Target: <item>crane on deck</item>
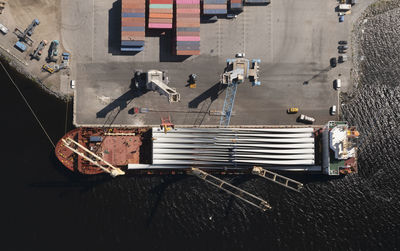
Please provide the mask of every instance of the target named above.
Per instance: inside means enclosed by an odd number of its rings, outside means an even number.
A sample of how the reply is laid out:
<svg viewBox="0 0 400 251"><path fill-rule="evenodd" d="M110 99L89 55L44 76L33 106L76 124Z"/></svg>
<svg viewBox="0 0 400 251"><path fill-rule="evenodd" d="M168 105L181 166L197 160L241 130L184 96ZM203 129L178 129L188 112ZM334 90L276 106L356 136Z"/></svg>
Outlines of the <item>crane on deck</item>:
<svg viewBox="0 0 400 251"><path fill-rule="evenodd" d="M247 78L251 81L253 86L259 86L260 84L258 75L259 69L260 59L255 59L251 60L244 58L244 53L237 53L235 59L226 59L227 65L224 72L221 76L221 84L227 85L226 90L226 94L225 99L220 121L220 127L225 127L229 126L235 99L236 95L237 89L238 84L242 83Z"/></svg>
<svg viewBox="0 0 400 251"><path fill-rule="evenodd" d="M125 174L125 172L121 170L121 169L114 166L102 158L74 140L70 138L65 138L67 139L62 139L63 145L84 159L95 165L105 172L110 174L113 178L114 177Z"/></svg>

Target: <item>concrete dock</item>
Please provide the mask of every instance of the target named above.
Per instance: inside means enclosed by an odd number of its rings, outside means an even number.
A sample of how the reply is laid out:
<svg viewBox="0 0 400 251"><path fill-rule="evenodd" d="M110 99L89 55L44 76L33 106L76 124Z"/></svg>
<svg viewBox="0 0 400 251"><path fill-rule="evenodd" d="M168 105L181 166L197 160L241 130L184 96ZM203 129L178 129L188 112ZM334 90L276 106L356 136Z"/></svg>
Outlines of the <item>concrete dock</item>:
<svg viewBox="0 0 400 251"><path fill-rule="evenodd" d="M144 51L137 54L123 54L119 51L120 3L111 0L93 1L64 1L62 17L63 22L62 29L64 45L74 51L76 65L73 74L77 83L75 106L75 125L80 126L127 125L134 126L160 124L160 117L171 115L172 122L176 125L189 126L219 126L220 116L209 116L207 110L222 111L225 95L224 88L217 83L226 65L225 60L233 57L238 52L244 52L249 59L261 59L260 74L261 86L253 87L248 81L239 85L230 125L296 124L297 115L286 115L287 107L299 107L300 112L316 118L316 124L323 124L335 118L329 115L329 108L333 105L338 105L338 93L333 87L333 82L343 70L348 62L331 69L328 59L337 56L337 41L346 39L348 34L343 23L338 23L337 14L334 10L336 2L295 1L276 1L266 6L245 6L243 12L235 19L219 19L216 23L201 23L201 55L185 58L173 56L172 49L172 36L169 32L147 36ZM165 97L153 92L142 93L132 90L131 83L135 69L147 70L151 69L166 70L170 79L170 86L176 88L181 95L181 102L170 104ZM198 77L197 89L191 89L186 86L190 73L196 73ZM154 111L144 114L132 115L132 107L145 107ZM76 37L85 38L83 42Z"/></svg>
<svg viewBox="0 0 400 251"><path fill-rule="evenodd" d="M35 41L54 37L60 40L62 49L71 53L70 70L61 74L48 76L44 73L42 81L46 83L50 79L60 83L53 85L61 92L69 93L69 80L76 80L74 116L76 126L89 126L120 125L127 126L160 125L160 117L171 115L172 122L176 125L187 126L219 126L220 116L213 116L206 113L210 110L218 112L222 111L225 95L224 88L218 84L220 76L224 71L226 58L233 58L236 53L243 51L248 59L261 59L260 76L261 86L252 87L250 83L246 82L239 85L230 125L267 125L296 124L297 115L286 115L286 109L290 107L299 107L299 112L316 118L315 124L324 124L329 120L335 120L340 113L339 94L333 87L334 80L339 77L342 79L342 91L347 91L350 86L351 49L348 54L349 61L331 69L329 62L330 58L338 56L337 48L339 40L348 40L351 47L350 38L352 19L346 15L344 23L339 23L336 9L337 1L316 2L309 0L294 1L288 0L275 1L265 6L246 6L236 19L220 19L214 23L201 23L201 55L189 57L174 56L172 50L172 35L170 31L164 32L146 31L145 51L135 54L120 53L120 30L121 2L114 0L61 0L52 2L41 0L43 6L50 10L59 7L60 17L51 26L39 11L29 15L29 11L23 9L25 19L16 22L19 28L36 17L43 21L36 30ZM169 104L166 97L152 92L143 93L132 89L132 79L136 69L146 70L153 69L168 71L170 86L176 88L181 95L181 102ZM198 76L197 89L191 89L187 85L188 76L195 72ZM132 107L150 108L152 112L136 115L132 114ZM7 34L8 40L2 40L3 46L12 48L13 34ZM330 117L329 108L333 105L338 105L338 115ZM38 71L43 63L31 61L29 67ZM18 14L17 6L10 4L11 13ZM12 22L4 22L12 28ZM54 29L53 36L47 34ZM356 4L354 11L360 11ZM28 60L28 56L23 55L24 60Z"/></svg>

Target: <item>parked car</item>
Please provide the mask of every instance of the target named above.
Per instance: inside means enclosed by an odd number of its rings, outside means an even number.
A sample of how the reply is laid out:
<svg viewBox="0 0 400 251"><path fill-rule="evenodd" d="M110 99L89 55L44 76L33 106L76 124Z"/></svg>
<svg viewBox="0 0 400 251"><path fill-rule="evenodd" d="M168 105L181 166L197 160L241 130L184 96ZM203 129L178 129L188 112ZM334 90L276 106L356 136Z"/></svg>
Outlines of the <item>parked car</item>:
<svg viewBox="0 0 400 251"><path fill-rule="evenodd" d="M330 59L330 64L332 68L336 67L337 65L337 61L335 57L334 57Z"/></svg>
<svg viewBox="0 0 400 251"><path fill-rule="evenodd" d="M337 90L341 88L341 79L336 79L335 82L335 89Z"/></svg>
<svg viewBox="0 0 400 251"><path fill-rule="evenodd" d="M338 53L343 54L344 54L348 51L346 50L338 50Z"/></svg>
<svg viewBox="0 0 400 251"><path fill-rule="evenodd" d="M237 17L237 15L235 14L227 14L227 18L230 19L238 18Z"/></svg>
<svg viewBox="0 0 400 251"><path fill-rule="evenodd" d="M71 90L72 89L76 88L75 87L75 80L71 80L70 83Z"/></svg>
<svg viewBox="0 0 400 251"><path fill-rule="evenodd" d="M8 28L6 27L2 24L0 24L0 30L4 35L8 33Z"/></svg>
<svg viewBox="0 0 400 251"><path fill-rule="evenodd" d="M348 48L348 46L346 45L342 45L338 46L338 49L341 50L347 50Z"/></svg>
<svg viewBox="0 0 400 251"><path fill-rule="evenodd" d="M333 115L331 116L336 115L337 108L336 105L333 105L330 109L330 115Z"/></svg>
<svg viewBox="0 0 400 251"><path fill-rule="evenodd" d="M341 45L347 45L347 41L345 40L340 40L338 43Z"/></svg>
<svg viewBox="0 0 400 251"><path fill-rule="evenodd" d="M347 62L347 55L343 54L345 55L340 55L338 58L338 62L341 63L345 62L346 60Z"/></svg>
<svg viewBox="0 0 400 251"><path fill-rule="evenodd" d="M288 109L287 110L288 115L289 114L293 114L298 112L299 110L300 109L296 107L292 107Z"/></svg>
<svg viewBox="0 0 400 251"><path fill-rule="evenodd" d="M339 16L339 22L343 22L344 20L344 16Z"/></svg>
<svg viewBox="0 0 400 251"><path fill-rule="evenodd" d="M315 122L315 118L302 114L298 117L298 121L305 123L311 123Z"/></svg>

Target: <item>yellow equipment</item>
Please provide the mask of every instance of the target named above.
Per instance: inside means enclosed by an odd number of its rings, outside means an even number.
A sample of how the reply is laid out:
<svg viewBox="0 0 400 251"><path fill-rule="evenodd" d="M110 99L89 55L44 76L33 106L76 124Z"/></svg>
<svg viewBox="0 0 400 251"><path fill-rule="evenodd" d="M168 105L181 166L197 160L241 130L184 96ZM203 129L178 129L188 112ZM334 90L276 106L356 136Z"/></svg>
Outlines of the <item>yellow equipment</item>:
<svg viewBox="0 0 400 251"><path fill-rule="evenodd" d="M290 114L296 113L300 110L296 107L292 107L290 108L286 111Z"/></svg>

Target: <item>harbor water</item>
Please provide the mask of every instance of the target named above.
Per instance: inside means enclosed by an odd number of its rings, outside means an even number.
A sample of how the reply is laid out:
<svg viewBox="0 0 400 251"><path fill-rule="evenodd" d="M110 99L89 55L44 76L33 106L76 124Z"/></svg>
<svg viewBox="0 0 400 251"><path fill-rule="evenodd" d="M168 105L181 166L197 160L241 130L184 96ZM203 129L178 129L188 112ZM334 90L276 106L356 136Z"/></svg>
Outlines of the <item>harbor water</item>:
<svg viewBox="0 0 400 251"><path fill-rule="evenodd" d="M369 18L362 28L364 34L359 44L363 49L357 55L360 84L351 97L347 97L342 108L345 120L358 127L361 134L359 141L359 173L332 179L322 176L300 175L296 178L306 183L304 190L300 193L285 190L281 187L254 176L225 176L224 179L267 200L274 209L265 213L215 189L197 178L183 175L118 177L114 179L106 176L84 176L72 174L57 161L52 146L17 92L2 70L0 76L2 87L1 94L2 170L2 221L3 235L2 250L227 250L322 250L394 250L400 247L400 94L399 49L397 41L400 36L399 23L400 15L397 9L381 15ZM65 125L67 105L44 92L34 84L9 69L13 77L31 104L53 141L57 141L68 130L72 129L71 120L71 104L68 108L69 119Z"/></svg>

